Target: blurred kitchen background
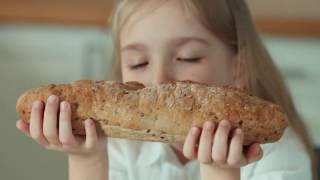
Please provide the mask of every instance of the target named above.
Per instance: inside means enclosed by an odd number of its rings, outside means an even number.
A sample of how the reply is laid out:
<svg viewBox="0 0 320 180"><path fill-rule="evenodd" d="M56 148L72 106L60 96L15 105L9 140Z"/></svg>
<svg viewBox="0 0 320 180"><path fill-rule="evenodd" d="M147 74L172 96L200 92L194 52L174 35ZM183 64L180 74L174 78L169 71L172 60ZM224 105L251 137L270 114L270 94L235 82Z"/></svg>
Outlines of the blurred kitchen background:
<svg viewBox="0 0 320 180"><path fill-rule="evenodd" d="M33 180L47 179L45 180L67 179L67 163L65 155L55 152L47 151L26 137L15 128L15 123L18 117L15 111L15 104L18 96L26 90L44 84L69 82L80 79L87 79L100 80L106 78L106 70L112 57L112 45L109 28L107 24L112 8L113 0L70 0L66 1L34 0L23 1L15 0L0 0L0 113L1 117L0 136L0 180L18 180L22 179ZM293 95L295 103L301 113L316 150L320 147L320 28L320 0L247 0L253 15L258 29L266 45L285 77Z"/></svg>

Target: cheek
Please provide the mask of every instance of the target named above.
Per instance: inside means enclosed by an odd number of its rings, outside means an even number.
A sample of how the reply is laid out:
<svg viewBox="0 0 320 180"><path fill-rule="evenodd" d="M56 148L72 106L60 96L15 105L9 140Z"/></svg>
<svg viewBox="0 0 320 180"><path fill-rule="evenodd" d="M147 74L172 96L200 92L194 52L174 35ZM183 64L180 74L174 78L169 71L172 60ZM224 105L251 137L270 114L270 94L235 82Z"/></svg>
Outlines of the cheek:
<svg viewBox="0 0 320 180"><path fill-rule="evenodd" d="M146 77L150 77L143 74L146 72L142 72L132 71L130 70L126 67L122 67L122 81L125 82L132 81L136 81L141 83L146 84L147 80Z"/></svg>
<svg viewBox="0 0 320 180"><path fill-rule="evenodd" d="M122 81L125 82L131 81L135 81L139 79L135 73L133 73L125 68L123 68L122 71Z"/></svg>
<svg viewBox="0 0 320 180"><path fill-rule="evenodd" d="M126 68L125 68L123 63L121 63L121 69L122 81L125 82L129 80L127 80L128 78L128 72Z"/></svg>
<svg viewBox="0 0 320 180"><path fill-rule="evenodd" d="M122 79L123 82L133 81L135 79L133 75L129 69L123 64L125 63L121 63L121 67Z"/></svg>
<svg viewBox="0 0 320 180"><path fill-rule="evenodd" d="M210 76L212 81L216 82L219 85L228 85L232 83L233 81L233 60L233 55L229 53L222 53L212 58L212 60L208 62L207 68L209 68L209 70L208 70L211 74Z"/></svg>
<svg viewBox="0 0 320 180"><path fill-rule="evenodd" d="M179 76L183 79L187 79L191 80L205 83L215 85L221 85L230 84L232 79L230 68L226 63L217 63L209 62L208 60L208 62L186 69L179 68L178 72Z"/></svg>

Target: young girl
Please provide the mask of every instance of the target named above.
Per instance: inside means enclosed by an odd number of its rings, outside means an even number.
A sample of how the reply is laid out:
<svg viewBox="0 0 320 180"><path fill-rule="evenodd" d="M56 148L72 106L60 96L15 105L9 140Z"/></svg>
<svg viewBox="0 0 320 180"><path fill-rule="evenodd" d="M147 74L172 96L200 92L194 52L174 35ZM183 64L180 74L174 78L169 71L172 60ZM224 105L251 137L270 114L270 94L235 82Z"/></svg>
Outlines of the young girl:
<svg viewBox="0 0 320 180"><path fill-rule="evenodd" d="M115 54L113 80L124 81L138 81L150 86L174 80L191 80L206 83L212 85L223 85L230 84L246 90L252 94L281 105L289 116L290 126L279 141L271 144L243 146L244 135L241 129L231 129L228 120L224 120L217 124L207 122L201 127L192 127L183 145L136 141L98 137L93 121L89 119L85 121L86 139L72 135L70 119L70 106L68 102L60 102L57 96L51 96L45 104L41 102L35 102L32 110L30 126L19 120L16 125L20 130L48 149L62 151L68 153L70 179L108 179L115 180L184 179L263 180L298 180L317 179L311 168L315 167L312 148L304 130L299 116L293 105L292 100L280 74L262 44L255 30L244 0L124 0L119 2L113 18L113 25L115 45Z"/></svg>

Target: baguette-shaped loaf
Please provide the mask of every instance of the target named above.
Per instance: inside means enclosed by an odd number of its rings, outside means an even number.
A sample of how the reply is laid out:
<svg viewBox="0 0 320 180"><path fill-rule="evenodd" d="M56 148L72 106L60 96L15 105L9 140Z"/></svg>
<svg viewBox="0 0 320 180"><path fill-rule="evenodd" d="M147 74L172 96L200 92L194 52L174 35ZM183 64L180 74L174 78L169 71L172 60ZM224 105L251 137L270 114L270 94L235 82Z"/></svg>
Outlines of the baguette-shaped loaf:
<svg viewBox="0 0 320 180"><path fill-rule="evenodd" d="M245 135L244 145L247 145L255 142L264 143L270 143L279 140L288 124L287 118L280 106L247 94L237 89L229 87L215 87L189 81L179 81L147 87L137 82L122 83L111 81L99 81L81 80L69 84L53 85L53 84L32 89L26 92L18 99L16 108L22 120L29 122L31 111L32 103L37 100L45 102L50 95L54 94L60 97L60 101L67 101L71 104L72 112L72 125L74 133L80 135L85 135L83 123L85 119L91 118L95 121L100 132L110 137L171 143L177 142L183 143L189 130L193 126L202 127L203 123L208 120L217 123L225 119L230 121L233 128L241 127Z"/></svg>

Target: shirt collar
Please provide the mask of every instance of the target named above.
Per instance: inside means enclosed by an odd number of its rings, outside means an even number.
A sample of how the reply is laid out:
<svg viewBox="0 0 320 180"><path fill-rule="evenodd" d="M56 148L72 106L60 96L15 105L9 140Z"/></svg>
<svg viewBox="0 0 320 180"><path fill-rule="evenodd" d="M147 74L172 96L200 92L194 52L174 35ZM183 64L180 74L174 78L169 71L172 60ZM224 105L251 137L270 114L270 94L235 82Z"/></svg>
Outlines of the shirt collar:
<svg viewBox="0 0 320 180"><path fill-rule="evenodd" d="M147 142L147 141L142 143L140 151L139 156L137 159L136 165L139 166L145 166L143 167L149 166L157 162L162 160L182 167L184 165L181 165L177 157L174 152L171 148L169 144L157 142ZM185 167L192 166L193 166L198 163L197 162L196 160L192 160L185 165Z"/></svg>
<svg viewBox="0 0 320 180"><path fill-rule="evenodd" d="M165 155L166 150L165 149L165 145L167 144L156 142L143 142L140 151L139 156L137 159L136 165L139 166L149 166L159 160Z"/></svg>

